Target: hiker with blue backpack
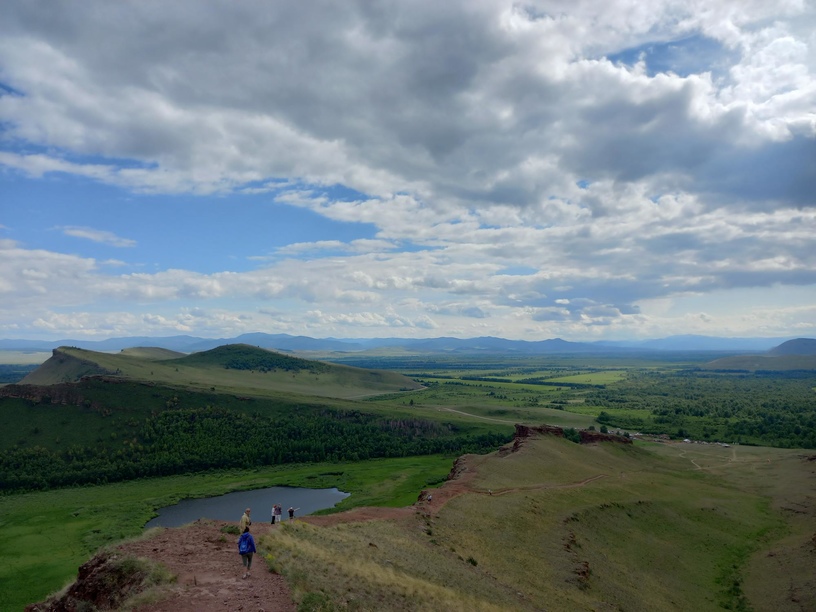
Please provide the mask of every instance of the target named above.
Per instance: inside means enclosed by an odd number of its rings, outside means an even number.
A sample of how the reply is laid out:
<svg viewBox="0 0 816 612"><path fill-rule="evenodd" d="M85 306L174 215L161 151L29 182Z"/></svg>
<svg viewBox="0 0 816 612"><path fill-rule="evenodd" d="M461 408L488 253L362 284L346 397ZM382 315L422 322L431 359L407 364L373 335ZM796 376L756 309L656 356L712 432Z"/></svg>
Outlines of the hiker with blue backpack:
<svg viewBox="0 0 816 612"><path fill-rule="evenodd" d="M240 536L238 540L238 551L242 559L243 564L246 570L242 578L245 579L249 577L252 563L253 555L256 551L255 543L253 537L249 532L249 526L246 526L243 533Z"/></svg>

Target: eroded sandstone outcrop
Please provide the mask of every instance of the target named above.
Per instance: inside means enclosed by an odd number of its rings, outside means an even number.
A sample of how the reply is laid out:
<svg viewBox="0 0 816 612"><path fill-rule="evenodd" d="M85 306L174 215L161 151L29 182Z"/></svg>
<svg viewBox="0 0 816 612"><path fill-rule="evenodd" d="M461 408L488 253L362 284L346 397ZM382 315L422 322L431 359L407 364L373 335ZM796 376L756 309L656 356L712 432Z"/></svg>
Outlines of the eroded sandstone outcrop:
<svg viewBox="0 0 816 612"><path fill-rule="evenodd" d="M547 425L531 426L520 424L516 424L513 444L511 452L514 452L519 449L525 440L537 435L550 435L560 437L566 437L563 428ZM602 442L612 442L624 444L632 444L632 440L624 436L617 435L588 430L579 430L580 443L587 444Z"/></svg>
<svg viewBox="0 0 816 612"><path fill-rule="evenodd" d="M124 601L151 586L151 569L149 564L141 560L115 553L101 552L79 567L77 578L65 593L53 599L27 606L24 612L77 612L81 610L117 610Z"/></svg>

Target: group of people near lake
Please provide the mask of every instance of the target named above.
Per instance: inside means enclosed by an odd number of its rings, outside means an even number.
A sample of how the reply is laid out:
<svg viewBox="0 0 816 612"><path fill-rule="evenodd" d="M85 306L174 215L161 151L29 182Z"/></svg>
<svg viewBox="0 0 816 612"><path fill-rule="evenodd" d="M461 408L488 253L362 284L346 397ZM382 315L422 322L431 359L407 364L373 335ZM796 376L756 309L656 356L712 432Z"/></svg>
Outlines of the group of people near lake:
<svg viewBox="0 0 816 612"><path fill-rule="evenodd" d="M282 516L282 506L278 504L273 504L271 512L271 524L281 523L283 519ZM294 508L290 506L288 510L289 520L294 520L295 516L295 512L300 508Z"/></svg>
<svg viewBox="0 0 816 612"><path fill-rule="evenodd" d="M251 520L251 508L247 508L241 517L239 523L239 531L238 548L245 571L242 577L244 579L248 578L250 574L253 556L256 550L254 539L250 532ZM282 506L278 504L273 504L271 514L271 525L282 522ZM289 520L294 520L295 516L295 512L300 509L289 506L288 510Z"/></svg>

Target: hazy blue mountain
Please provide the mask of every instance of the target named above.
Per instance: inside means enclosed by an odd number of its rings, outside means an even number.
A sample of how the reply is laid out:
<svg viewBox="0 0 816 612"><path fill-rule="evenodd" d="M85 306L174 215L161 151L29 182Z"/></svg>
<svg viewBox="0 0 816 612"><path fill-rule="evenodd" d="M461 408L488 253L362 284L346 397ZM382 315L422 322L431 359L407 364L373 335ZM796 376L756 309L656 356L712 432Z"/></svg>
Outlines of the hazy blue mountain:
<svg viewBox="0 0 816 612"><path fill-rule="evenodd" d="M412 350L423 352L461 353L489 353L536 354L587 352L597 351L599 349L591 344L571 342L560 339L552 339L540 341L529 341L511 340L493 337L484 337L465 339L442 337L415 341L409 345Z"/></svg>
<svg viewBox="0 0 816 612"><path fill-rule="evenodd" d="M263 348L287 351L357 351L364 350L364 347L356 343L333 339L317 339L305 336L294 336L286 334L268 334L259 332L243 334L234 338L208 339L202 339L188 346L187 352L195 352L212 349L227 344L247 344Z"/></svg>
<svg viewBox="0 0 816 612"><path fill-rule="evenodd" d="M0 350L17 351L49 351L60 345L58 342L62 342L62 345L69 341L47 341L16 339L2 339L0 342Z"/></svg>
<svg viewBox="0 0 816 612"><path fill-rule="evenodd" d="M73 346L90 350L112 352L134 347L157 347L187 353L209 350L227 344L242 343L280 351L351 352L387 348L400 348L421 353L466 354L494 353L528 355L625 351L708 351L744 353L762 353L778 347L790 338L725 338L708 336L684 335L641 341L570 342L559 338L536 341L511 340L495 337L483 337L464 339L449 337L414 339L388 338L358 339L316 338L283 334L270 334L258 332L245 334L231 338L204 338L185 335L165 337L147 337L143 336L112 338L98 341L70 339L51 341L16 339L0 340L0 350L37 351L49 351L60 346Z"/></svg>
<svg viewBox="0 0 816 612"><path fill-rule="evenodd" d="M595 344L625 348L634 348L646 350L667 351L713 351L726 352L730 351L747 352L765 352L787 340L789 338L727 338L697 335L677 335L664 338L639 341L600 341Z"/></svg>

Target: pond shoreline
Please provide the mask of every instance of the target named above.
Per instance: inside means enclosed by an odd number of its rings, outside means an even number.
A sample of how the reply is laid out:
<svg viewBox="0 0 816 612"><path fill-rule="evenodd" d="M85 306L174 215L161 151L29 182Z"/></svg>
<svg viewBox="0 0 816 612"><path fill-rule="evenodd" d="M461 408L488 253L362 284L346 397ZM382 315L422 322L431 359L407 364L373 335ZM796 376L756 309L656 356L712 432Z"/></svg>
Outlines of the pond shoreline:
<svg viewBox="0 0 816 612"><path fill-rule="evenodd" d="M177 527L191 523L199 519L206 519L238 522L245 509L252 508L251 518L254 523L271 523L271 511L273 504L278 504L282 507L284 520L288 520L288 508L294 508L296 517L305 516L322 509L332 508L350 495L336 488L316 489L280 486L259 489L236 491L219 496L184 499L173 505L157 509L157 516L146 523L144 528L163 527Z"/></svg>

